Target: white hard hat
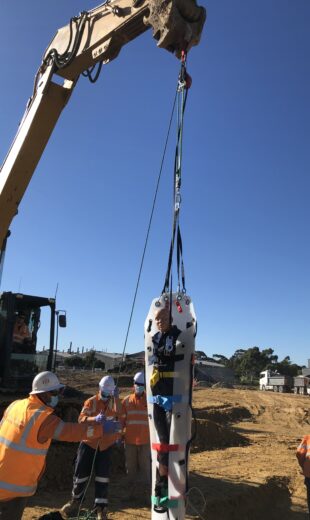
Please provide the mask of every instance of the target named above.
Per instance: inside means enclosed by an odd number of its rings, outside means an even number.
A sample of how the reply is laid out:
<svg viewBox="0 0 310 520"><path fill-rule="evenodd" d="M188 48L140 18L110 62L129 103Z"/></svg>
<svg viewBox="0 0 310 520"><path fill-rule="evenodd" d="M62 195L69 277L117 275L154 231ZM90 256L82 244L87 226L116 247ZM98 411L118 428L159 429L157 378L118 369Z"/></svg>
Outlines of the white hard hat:
<svg viewBox="0 0 310 520"><path fill-rule="evenodd" d="M37 394L47 392L64 388L65 385L61 384L57 376L53 373L49 371L45 371L37 374L34 379L32 383L32 390L29 394Z"/></svg>
<svg viewBox="0 0 310 520"><path fill-rule="evenodd" d="M115 387L115 383L113 377L109 375L110 376L105 376L100 380L99 384L100 390L108 394L113 395L114 393Z"/></svg>
<svg viewBox="0 0 310 520"><path fill-rule="evenodd" d="M144 373L142 372L137 372L134 377L134 383L141 384L139 385L144 385L145 383Z"/></svg>

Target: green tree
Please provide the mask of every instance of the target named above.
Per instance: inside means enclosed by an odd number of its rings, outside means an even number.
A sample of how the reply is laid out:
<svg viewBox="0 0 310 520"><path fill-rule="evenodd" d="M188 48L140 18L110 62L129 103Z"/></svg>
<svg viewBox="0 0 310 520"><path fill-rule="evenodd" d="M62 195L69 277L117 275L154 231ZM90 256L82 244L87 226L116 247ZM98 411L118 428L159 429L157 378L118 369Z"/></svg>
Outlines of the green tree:
<svg viewBox="0 0 310 520"><path fill-rule="evenodd" d="M87 352L84 358L85 366L85 368L92 369L95 367L96 359L96 355L95 350L91 350Z"/></svg>
<svg viewBox="0 0 310 520"><path fill-rule="evenodd" d="M65 366L69 367L82 368L84 367L84 360L79 356L75 356L77 355L70 357L66 358L64 362Z"/></svg>

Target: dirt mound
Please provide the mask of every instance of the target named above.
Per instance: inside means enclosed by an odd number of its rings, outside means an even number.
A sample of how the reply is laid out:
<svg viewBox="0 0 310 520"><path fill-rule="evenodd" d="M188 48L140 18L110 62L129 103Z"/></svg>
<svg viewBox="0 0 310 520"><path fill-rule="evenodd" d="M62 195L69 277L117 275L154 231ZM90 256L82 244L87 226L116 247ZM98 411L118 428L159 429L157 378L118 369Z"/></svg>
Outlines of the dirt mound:
<svg viewBox="0 0 310 520"><path fill-rule="evenodd" d="M195 419L192 432L194 436L191 446L191 451L194 452L216 449L231 446L240 446L248 444L247 438L234 431L234 430L228 427L222 426L213 421L205 419Z"/></svg>
<svg viewBox="0 0 310 520"><path fill-rule="evenodd" d="M222 406L202 408L193 410L197 418L202 418L211 420L220 424L226 424L240 421L246 419L251 419L252 415L249 409L243 406L222 405Z"/></svg>
<svg viewBox="0 0 310 520"><path fill-rule="evenodd" d="M47 457L46 471L42 479L39 484L39 489L54 492L60 490L66 490L71 491L74 466L78 445L74 443L53 442L49 450ZM115 446L112 453L111 476L116 476L125 475L125 460L124 449L121 447Z"/></svg>
<svg viewBox="0 0 310 520"><path fill-rule="evenodd" d="M283 520L288 518L286 514L291 505L289 486L289 479L282 477L274 477L266 479L262 484L235 484L226 480L218 481L211 479L207 482L202 483L199 476L193 474L190 480L190 489L188 495L188 502L187 511L191 518L199 518L209 520L261 520L266 517L269 520ZM207 490L207 493L204 492L204 486Z"/></svg>

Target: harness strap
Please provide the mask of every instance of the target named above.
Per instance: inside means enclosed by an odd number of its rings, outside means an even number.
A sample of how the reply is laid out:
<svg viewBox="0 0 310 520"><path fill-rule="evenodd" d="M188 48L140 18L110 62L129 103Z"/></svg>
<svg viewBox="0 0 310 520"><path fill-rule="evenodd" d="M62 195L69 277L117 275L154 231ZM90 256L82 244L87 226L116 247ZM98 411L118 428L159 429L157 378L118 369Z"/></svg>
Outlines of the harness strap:
<svg viewBox="0 0 310 520"><path fill-rule="evenodd" d="M164 453L171 452L181 451L185 447L179 444L175 444L157 443L152 443L152 449L155 451Z"/></svg>
<svg viewBox="0 0 310 520"><path fill-rule="evenodd" d="M164 506L168 508L174 508L178 507L178 504L179 500L177 499L169 499L169 497L168 496L162 497L153 496L151 497L152 503L153 505L158 506Z"/></svg>

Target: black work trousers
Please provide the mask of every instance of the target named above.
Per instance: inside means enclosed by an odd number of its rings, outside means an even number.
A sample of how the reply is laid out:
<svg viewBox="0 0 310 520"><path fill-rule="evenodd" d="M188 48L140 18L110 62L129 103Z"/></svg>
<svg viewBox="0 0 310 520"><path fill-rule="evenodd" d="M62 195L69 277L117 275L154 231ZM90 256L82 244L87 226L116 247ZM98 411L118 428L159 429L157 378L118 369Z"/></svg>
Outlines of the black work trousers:
<svg viewBox="0 0 310 520"><path fill-rule="evenodd" d="M96 450L82 442L79 446L75 466L72 495L73 499L82 500L86 486L90 477L93 465L94 466L95 478L95 506L107 507L108 503L108 489L111 451L111 447L108 448L102 451Z"/></svg>
<svg viewBox="0 0 310 520"><path fill-rule="evenodd" d="M25 508L27 503L28 497L19 497L11 500L5 501L0 501L0 520L21 520Z"/></svg>

